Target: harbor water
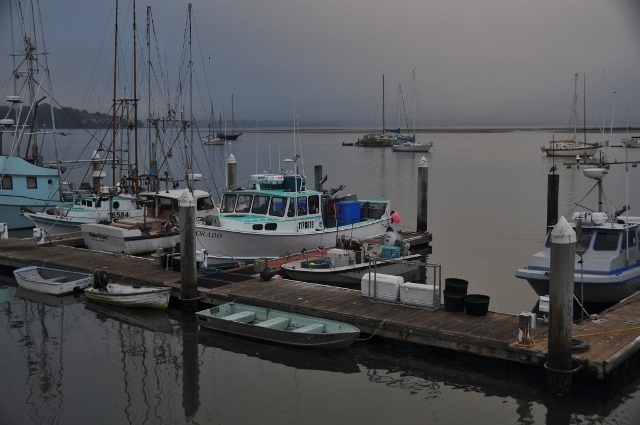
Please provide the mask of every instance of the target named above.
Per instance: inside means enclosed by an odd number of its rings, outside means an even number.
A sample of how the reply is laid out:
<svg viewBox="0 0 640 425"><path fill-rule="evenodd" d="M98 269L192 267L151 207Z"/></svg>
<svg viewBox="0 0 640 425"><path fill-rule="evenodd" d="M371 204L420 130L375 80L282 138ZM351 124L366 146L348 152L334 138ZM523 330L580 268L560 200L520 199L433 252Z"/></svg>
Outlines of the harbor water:
<svg viewBox="0 0 640 425"><path fill-rule="evenodd" d="M346 351L334 352L302 350L244 340L205 330L176 310L161 312L110 308L87 302L83 295L52 297L16 289L9 270L2 270L5 277L0 295L0 423L4 425L39 423L68 424L325 424L396 424L438 423L449 424L640 424L640 363L637 358L607 383L574 378L571 394L563 397L550 394L545 387L545 371L432 348L387 342L376 338L360 341ZM532 309L538 298L526 282L513 276L541 247L546 231L546 192L548 171L555 164L560 178L560 215L567 215L578 202L578 210L597 209L597 191L582 199L595 183L582 175L582 169L563 165L573 159L541 157L540 147L552 138L550 131L502 131L486 132L434 132L418 135L419 140L435 142L430 153L402 153L384 149L342 146L362 135L349 132L315 132L296 135L296 152L292 133L245 133L244 139L224 145L198 147L198 165L213 190L224 187L226 161L231 153L237 158L239 181L252 174L292 168L294 163L282 161L297 154L303 157L295 163L311 182L315 165L321 165L327 177L325 188L347 185L340 195L355 194L361 199L389 199L402 218L395 230L415 230L418 161L424 156L429 164L428 227L433 236L431 262L441 264L443 277L467 279L469 292L491 296L489 310L515 314ZM603 185L609 208L617 210L628 203L631 216L640 216L640 168L612 165ZM611 147L608 151L610 161L640 161L640 151ZM624 134L607 135L615 147ZM73 141L79 153L85 143L80 138ZM592 141L601 140L602 135L589 135Z"/></svg>

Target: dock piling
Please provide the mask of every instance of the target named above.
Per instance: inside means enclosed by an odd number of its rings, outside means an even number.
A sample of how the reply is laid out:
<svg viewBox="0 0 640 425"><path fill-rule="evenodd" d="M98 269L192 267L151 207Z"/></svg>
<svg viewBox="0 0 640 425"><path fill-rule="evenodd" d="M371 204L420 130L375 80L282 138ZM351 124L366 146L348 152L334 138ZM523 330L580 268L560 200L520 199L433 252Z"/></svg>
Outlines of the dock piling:
<svg viewBox="0 0 640 425"><path fill-rule="evenodd" d="M558 220L559 179L559 175L555 173L555 165L551 170L551 172L548 176L547 206L547 226L555 226Z"/></svg>
<svg viewBox="0 0 640 425"><path fill-rule="evenodd" d="M427 232L428 204L428 162L424 156L419 160L418 173L417 198L417 222L416 227L418 232Z"/></svg>
<svg viewBox="0 0 640 425"><path fill-rule="evenodd" d="M197 282L196 248L195 241L195 220L196 208L195 201L190 191L186 190L179 200L179 213L181 230L180 235L180 256L181 278L181 298L183 312L188 313L195 313L199 297L198 293Z"/></svg>
<svg viewBox="0 0 640 425"><path fill-rule="evenodd" d="M547 369L547 381L550 391L559 394L564 394L569 392L571 384L572 359L571 354L572 334L574 276L576 233L564 217L560 218L551 233L551 249L549 285L550 308L549 329L548 362L544 365Z"/></svg>
<svg viewBox="0 0 640 425"><path fill-rule="evenodd" d="M227 167L227 187L230 189L235 189L237 182L237 173L236 175L237 163L235 157L232 153L228 158Z"/></svg>

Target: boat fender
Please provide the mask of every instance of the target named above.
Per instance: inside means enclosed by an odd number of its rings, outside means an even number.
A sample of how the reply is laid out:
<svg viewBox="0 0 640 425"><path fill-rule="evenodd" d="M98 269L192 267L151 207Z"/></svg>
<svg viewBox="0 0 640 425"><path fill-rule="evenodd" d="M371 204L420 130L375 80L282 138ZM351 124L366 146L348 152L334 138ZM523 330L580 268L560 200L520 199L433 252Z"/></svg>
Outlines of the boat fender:
<svg viewBox="0 0 640 425"><path fill-rule="evenodd" d="M385 234L384 239L383 245L386 246L394 246L396 241L396 234L392 228L390 227L389 226Z"/></svg>
<svg viewBox="0 0 640 425"><path fill-rule="evenodd" d="M401 217L399 213L395 211L391 211L390 217L393 223L397 223L396 224L401 222Z"/></svg>
<svg viewBox="0 0 640 425"><path fill-rule="evenodd" d="M106 288L109 282L109 278L108 273L104 270L96 270L94 274L94 278L93 287L96 289L102 289Z"/></svg>

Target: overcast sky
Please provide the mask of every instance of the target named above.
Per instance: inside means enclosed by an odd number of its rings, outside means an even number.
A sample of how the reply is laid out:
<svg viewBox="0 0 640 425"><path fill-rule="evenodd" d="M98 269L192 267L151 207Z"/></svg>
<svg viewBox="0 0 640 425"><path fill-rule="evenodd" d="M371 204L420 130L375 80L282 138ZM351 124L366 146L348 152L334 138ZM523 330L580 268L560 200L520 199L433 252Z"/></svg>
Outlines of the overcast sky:
<svg viewBox="0 0 640 425"><path fill-rule="evenodd" d="M592 125L594 115L608 126L613 112L615 124L640 126L640 6L638 1L608 0L539 0L533 1L479 0L193 0L194 114L200 118L208 116L211 100L216 114L222 111L229 120L233 93L236 119L266 120L291 120L296 111L300 125L324 120L346 126L381 126L382 75L385 79L386 126L397 126L401 99L409 116L412 99L418 100L417 126L552 126L569 124L574 90L574 74L579 73L580 116L582 112L582 77L586 74L587 116ZM40 0L40 6L54 93L60 104L105 113L111 103L115 0ZM151 6L156 37L164 64L154 66L158 73L162 67L165 84L173 95L179 90L180 65L189 2L180 0L137 1L140 65L146 61L146 7ZM13 16L16 21L16 0L0 0L0 83L4 86L11 71L9 1L13 3ZM131 0L120 0L119 23L123 52L131 42ZM141 107L146 115L146 73L139 70ZM416 90L411 89L412 71L415 71ZM127 76L118 83L120 92L127 83Z"/></svg>

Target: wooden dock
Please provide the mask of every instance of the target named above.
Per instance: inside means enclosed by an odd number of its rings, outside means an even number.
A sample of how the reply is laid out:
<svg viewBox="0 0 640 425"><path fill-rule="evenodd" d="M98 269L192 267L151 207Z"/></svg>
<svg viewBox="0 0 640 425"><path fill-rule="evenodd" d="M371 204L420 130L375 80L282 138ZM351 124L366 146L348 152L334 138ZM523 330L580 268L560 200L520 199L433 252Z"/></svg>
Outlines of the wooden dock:
<svg viewBox="0 0 640 425"><path fill-rule="evenodd" d="M373 301L362 295L360 291L294 281L284 279L260 280L250 267L245 269L198 278L198 290L203 303L214 305L230 301L240 302L347 322L359 328L366 334L428 346L440 347L456 351L535 366L542 369L546 363L548 327L540 323L530 332L534 342L531 346L520 346L517 342L519 317L515 315L491 312L481 317L449 312L442 309L432 310L394 303ZM93 251L61 245L37 246L34 239L0 239L0 266L17 268L29 265L44 265L79 271L107 270L112 281L133 284L171 286L176 297L180 294L180 273L155 265L152 259ZM585 352L573 355L576 373L596 379L609 377L640 350L640 292L602 313L598 318L573 325L573 337L589 344L590 348Z"/></svg>

